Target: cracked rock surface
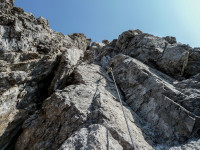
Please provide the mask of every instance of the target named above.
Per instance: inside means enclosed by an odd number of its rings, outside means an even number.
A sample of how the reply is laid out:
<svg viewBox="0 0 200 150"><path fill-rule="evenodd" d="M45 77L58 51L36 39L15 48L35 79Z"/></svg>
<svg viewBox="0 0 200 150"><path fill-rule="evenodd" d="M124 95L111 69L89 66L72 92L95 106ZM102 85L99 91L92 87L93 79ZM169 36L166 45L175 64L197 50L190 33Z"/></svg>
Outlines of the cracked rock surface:
<svg viewBox="0 0 200 150"><path fill-rule="evenodd" d="M143 32L139 30L129 30L122 33L118 38L111 41L104 40L100 43L94 42L91 45L91 39L87 39L85 35L81 33L76 33L69 35L64 35L50 29L48 20L42 17L36 18L30 13L26 12L22 9L14 6L14 0L0 0L0 149L33 150L97 150L132 150L133 148L127 126L113 79L111 73L107 71L110 66L114 75L132 137L137 150L200 150L200 52L200 48L193 48L188 45L177 42L175 37L157 37Z"/></svg>
<svg viewBox="0 0 200 150"><path fill-rule="evenodd" d="M56 92L49 98L44 101L41 111L26 121L23 126L23 132L20 136L15 149L51 149L49 148L57 149L61 146L61 149L67 149L66 143L73 141L77 138L82 141L79 147L80 148L84 149L91 144L87 141L85 144L85 137L78 138L76 132L88 132L95 126L108 133L111 140L119 145L118 148L122 147L125 149L131 149L131 143L126 125L120 105L116 98L117 94L113 83L109 76L106 74L105 70L101 70L101 67L97 65L80 64L75 71L75 75L76 84L68 86L61 91ZM127 106L125 110L131 126L131 130L135 137L135 141L137 142L136 146L141 149L152 149L152 148L145 139L146 135L142 133L141 129L142 127L141 122L137 115ZM99 149L103 149L108 139L103 136L107 135L105 133L97 138L97 143L99 140L105 143L104 146L100 147L94 143L90 146ZM74 147L69 145L68 149ZM89 137L93 135L84 135ZM97 130L95 133L100 134ZM78 144L78 142L74 142L74 144ZM65 142L63 146L61 144Z"/></svg>

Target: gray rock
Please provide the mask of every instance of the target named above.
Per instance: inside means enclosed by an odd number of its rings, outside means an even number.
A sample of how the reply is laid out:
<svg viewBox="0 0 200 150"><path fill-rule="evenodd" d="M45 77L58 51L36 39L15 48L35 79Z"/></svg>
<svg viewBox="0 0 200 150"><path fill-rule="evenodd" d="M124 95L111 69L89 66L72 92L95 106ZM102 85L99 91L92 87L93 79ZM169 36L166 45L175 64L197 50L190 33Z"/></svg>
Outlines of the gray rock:
<svg viewBox="0 0 200 150"><path fill-rule="evenodd" d="M67 50L63 52L60 63L58 69L55 73L55 76L50 86L50 93L54 92L56 89L60 89L64 88L67 84L67 82L69 79L69 77L72 73L75 67L76 68L78 64L79 62L80 64L82 57L83 59L83 51L79 49L71 48L72 49L67 49Z"/></svg>
<svg viewBox="0 0 200 150"><path fill-rule="evenodd" d="M16 0L0 0L0 10L7 13L8 12L13 8L14 4L14 1Z"/></svg>
<svg viewBox="0 0 200 150"><path fill-rule="evenodd" d="M193 129L195 125L195 120L198 119L199 121L199 117L195 118L195 116L176 102L178 99L176 98L184 98L184 94L177 90L171 83L170 78L160 72L153 69L145 65L139 61L130 57L123 55L117 55L111 62L116 80L122 90L126 96L126 103L129 104L134 111L149 124L155 137L159 143L172 143L175 141L184 141L191 136Z"/></svg>
<svg viewBox="0 0 200 150"><path fill-rule="evenodd" d="M101 66L106 69L106 66L107 68L109 61L110 63L111 57L107 56L103 56L101 60Z"/></svg>
<svg viewBox="0 0 200 150"><path fill-rule="evenodd" d="M200 148L200 139L193 139L191 140L190 140L186 143L179 145L170 147L165 145L160 145L156 146L155 150L169 150L167 149L174 150L199 150Z"/></svg>
<svg viewBox="0 0 200 150"><path fill-rule="evenodd" d="M13 6L14 0L0 0L0 149L15 149L19 150L26 149L58 149L62 150L67 149L133 149L130 137L113 80L111 74L106 73L107 67L113 67L114 76L115 76L122 102L133 139L137 149L143 149L147 150L156 149L160 150L171 149L199 149L200 123L200 72L199 61L200 57L199 48L192 48L188 45L177 42L175 37L166 36L162 38L141 32L140 30L129 30L122 33L119 38L112 41L104 40L101 43L93 42L90 47L91 39L86 38L84 34L80 33L76 33L68 35L56 32L50 29L48 20L42 17L35 18L33 14L25 12L23 9Z"/></svg>
<svg viewBox="0 0 200 150"><path fill-rule="evenodd" d="M200 72L200 60L199 62L200 58L200 48L196 48L191 51L193 52L190 52L188 62L188 64L185 69L185 72L184 72L188 78L189 77L197 74Z"/></svg>
<svg viewBox="0 0 200 150"><path fill-rule="evenodd" d="M122 33L119 37L116 43L113 43L115 48L107 50L105 49L111 45L111 43L106 44L101 50L97 50L98 61L105 56L109 56L114 57L116 52L125 54L137 59L148 65L161 71L177 79L183 79L179 77L186 77L190 76L195 75L199 72L198 66L198 49L192 49L190 46L176 42L176 38L167 36L163 38L157 37L149 34L143 33L139 30L129 30Z"/></svg>
<svg viewBox="0 0 200 150"><path fill-rule="evenodd" d="M101 146L97 149L104 149L107 140L100 138L106 135L105 132L107 129L110 134L109 138L111 143L110 145L112 149L116 148L132 149L131 142L121 108L119 103L116 99L117 94L113 82L99 66L82 64L75 71L75 79L79 84L70 85L61 91L55 93L50 97L44 101L42 109L34 118L32 117L25 122L23 126L23 132L19 138L16 145L16 149L51 149L58 149L60 144L62 144L61 149L68 149L76 147L79 142L79 136L81 136L82 132L91 131L94 126L100 127L103 132L96 131L95 133L99 134L98 137L91 133L80 138L83 143L81 145L82 149ZM153 149L144 139L145 135L142 135L142 127L141 122L137 116L129 107L125 106L125 109L131 129L134 138L138 149ZM95 145L85 144L84 142L86 138L95 137L94 140L101 143ZM117 145L111 144L116 143Z"/></svg>
<svg viewBox="0 0 200 150"><path fill-rule="evenodd" d="M181 99L177 102L179 103L188 110L194 113L195 115L200 116L200 82L199 84L200 78L200 74L198 74L189 79L178 82L175 82L173 83L176 88L183 93L185 93L186 97L182 99Z"/></svg>
<svg viewBox="0 0 200 150"><path fill-rule="evenodd" d="M113 138L108 130L104 126L96 124L97 125L93 124L95 125L92 125L87 128L83 128L78 131L75 133L68 139L64 142L59 150L73 150L78 149L83 150L102 149L102 150L106 149L115 150L121 150L123 149L121 145Z"/></svg>
<svg viewBox="0 0 200 150"><path fill-rule="evenodd" d="M71 49L81 49L81 57L83 57L83 53L90 43L83 34L79 34L65 35L52 31L49 27L48 21L42 17L37 19L30 13L25 12L19 8L13 7L13 1L5 0L0 0L0 6L1 10L0 17L0 62L1 60L0 69L0 108L1 112L0 129L0 147L6 147L18 133L24 120L31 114L38 109L39 109L44 99L48 98L48 89L54 77L59 76L54 74L54 72L60 62L60 55L65 53L66 58L71 58L72 61L66 62L65 65L68 65L69 70L73 70L69 65L76 66L73 62L79 61L80 56L76 58L76 52L66 53Z"/></svg>
<svg viewBox="0 0 200 150"><path fill-rule="evenodd" d="M189 51L183 47L174 45L170 46L168 46L163 52L161 59L159 60L162 60L156 63L166 72L166 73L174 75L178 75L183 76L185 69L188 63Z"/></svg>

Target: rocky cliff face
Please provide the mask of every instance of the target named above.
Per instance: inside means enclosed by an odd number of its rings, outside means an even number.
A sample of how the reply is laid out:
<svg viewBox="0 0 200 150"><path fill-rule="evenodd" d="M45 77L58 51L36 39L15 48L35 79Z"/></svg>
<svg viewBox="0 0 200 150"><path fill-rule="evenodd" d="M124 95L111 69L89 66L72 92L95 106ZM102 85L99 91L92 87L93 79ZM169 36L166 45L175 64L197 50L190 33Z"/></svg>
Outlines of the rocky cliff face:
<svg viewBox="0 0 200 150"><path fill-rule="evenodd" d="M162 150L173 149L200 149L200 49L191 47L177 42L174 37L167 37L161 38L149 34L143 33L139 30L130 30L123 33L116 39L111 42L104 40L100 43L93 43L82 34L63 35L50 29L48 21L42 17L36 18L30 13L24 12L24 10L13 6L14 0L0 0L0 149L14 149L18 150L31 149L37 150L42 149L78 150L79 149L109 149L118 150L122 149L126 150L133 149L131 141L114 82L111 74L106 71L111 66L121 96L124 109L133 139L137 149L151 150L152 149Z"/></svg>

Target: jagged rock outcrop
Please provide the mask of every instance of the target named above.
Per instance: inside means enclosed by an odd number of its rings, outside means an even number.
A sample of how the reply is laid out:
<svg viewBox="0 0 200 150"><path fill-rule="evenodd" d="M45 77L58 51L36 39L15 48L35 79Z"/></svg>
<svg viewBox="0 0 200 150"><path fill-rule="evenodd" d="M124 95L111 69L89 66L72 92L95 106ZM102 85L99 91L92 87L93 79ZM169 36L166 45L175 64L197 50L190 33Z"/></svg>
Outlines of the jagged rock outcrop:
<svg viewBox="0 0 200 150"><path fill-rule="evenodd" d="M130 30L122 33L119 38L112 41L103 40L102 43L93 42L90 46L91 39L86 39L85 35L80 33L65 35L51 30L48 21L42 17L36 18L30 13L25 12L20 8L14 7L14 0L0 0L0 149L15 149L19 150L28 149L58 149L62 150L81 149L128 149L133 149L130 137L112 76L105 70L111 67L118 86L132 136L137 149L142 149L149 150L154 149L158 150L177 149L200 149L200 66L200 52L199 48L192 48L188 45L182 44L176 41L176 38L168 36L162 38L147 34L139 30Z"/></svg>
<svg viewBox="0 0 200 150"><path fill-rule="evenodd" d="M185 139L190 137L192 132L194 130L195 123L199 121L200 117L195 116L194 114L188 111L183 107L175 102L180 100L179 99L183 100L186 96L175 88L170 82L173 82L173 79L171 79L162 73L154 69L149 67L137 60L128 56L122 55L117 55L112 62L113 70L118 84L126 96L126 103L130 105L134 112L135 112L149 124L153 134L158 143L171 143L174 141L185 141Z"/></svg>
<svg viewBox="0 0 200 150"><path fill-rule="evenodd" d="M76 131L79 130L89 130L93 124L100 124L97 126L104 126L104 130L107 130L109 136L117 140L118 145L119 148L122 147L125 149L131 149L131 143L121 109L120 104L117 100L117 94L115 90L114 84L110 78L106 73L106 71L101 69L100 66L95 65L91 65L81 64L74 72L74 81L76 81L76 84L68 86L61 91L56 92L49 98L45 100L43 104L42 109L39 113L32 117L24 123L23 127L24 131L20 137L17 143L16 149L53 149L57 149L61 146L61 150L68 146L63 146L60 145L69 141L70 135L73 141L77 138L72 134L77 134ZM146 142L140 128L142 127L139 119L135 113L127 106L126 112L128 116L131 127L132 132L135 138L136 144L139 149L152 149L150 145ZM84 146L84 137L80 137L80 145L78 141L77 144L79 145L72 145L78 149L84 149L85 146L89 145L89 140ZM107 141L106 134L103 134L105 139L100 139L105 141ZM96 143L93 143L94 148Z"/></svg>
<svg viewBox="0 0 200 150"><path fill-rule="evenodd" d="M200 70L200 64L199 66L200 61L199 63L200 57L200 48L194 48L191 52L189 56L188 63L185 69L185 72L188 77L190 77L190 76L198 74Z"/></svg>
<svg viewBox="0 0 200 150"><path fill-rule="evenodd" d="M9 142L17 133L23 121L39 107L44 99L48 97L48 88L52 80L58 82L55 78L58 76L53 74L57 69L58 64L63 63L63 58L67 55L65 64L66 72L68 67L72 71L78 60L74 61L75 55L78 59L82 58L77 56L80 52L81 57L89 44L85 36L82 34L65 35L52 31L49 27L48 21L41 17L37 19L30 13L25 12L20 8L13 7L13 2L2 0L0 4L3 9L1 9L0 24L0 94L0 110L1 116L0 121L0 133L1 137L0 142L0 147L6 146ZM74 58L72 56L74 52ZM65 84L63 80L63 84Z"/></svg>
<svg viewBox="0 0 200 150"><path fill-rule="evenodd" d="M12 7L13 8L15 0L0 0L0 6L1 12L7 13L7 12L11 11Z"/></svg>

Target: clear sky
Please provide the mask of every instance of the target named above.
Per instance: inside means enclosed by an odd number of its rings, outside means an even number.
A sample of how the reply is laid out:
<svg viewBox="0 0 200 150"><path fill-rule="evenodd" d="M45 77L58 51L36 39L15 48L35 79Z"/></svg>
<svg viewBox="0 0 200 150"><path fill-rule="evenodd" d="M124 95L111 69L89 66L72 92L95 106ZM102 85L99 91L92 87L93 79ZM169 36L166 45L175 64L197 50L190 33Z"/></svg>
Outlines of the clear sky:
<svg viewBox="0 0 200 150"><path fill-rule="evenodd" d="M186 44L190 44L190 46L195 47L200 47L200 0L15 0L15 6L22 7L26 11L33 13L37 17L42 16L49 20L51 28L56 31L61 32L64 34L79 33L84 33L88 38L92 38L93 41L97 41L99 42L105 39L111 40L115 38L124 31L131 29L139 29L146 33L149 33L161 37L169 35L171 36L175 36L179 42Z"/></svg>

